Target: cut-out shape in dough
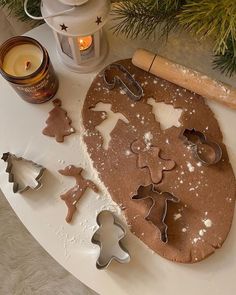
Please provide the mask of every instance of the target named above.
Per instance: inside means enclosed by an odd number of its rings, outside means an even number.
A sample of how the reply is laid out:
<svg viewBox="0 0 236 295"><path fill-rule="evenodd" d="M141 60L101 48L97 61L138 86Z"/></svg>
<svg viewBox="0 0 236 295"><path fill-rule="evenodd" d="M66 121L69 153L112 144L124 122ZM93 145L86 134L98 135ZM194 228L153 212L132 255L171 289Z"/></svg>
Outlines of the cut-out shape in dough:
<svg viewBox="0 0 236 295"><path fill-rule="evenodd" d="M120 113L116 113L111 110L111 104L108 104L100 102L94 107L96 108L92 108L92 111L103 112L104 112L108 115L107 116L102 123L95 127L99 131L103 138L103 147L106 151L108 149L110 140L111 140L111 136L110 135L112 131L115 127L119 119L120 120L121 120L127 124L129 123L129 122L126 117L122 114Z"/></svg>
<svg viewBox="0 0 236 295"><path fill-rule="evenodd" d="M136 154L138 155L138 167L141 168L148 168L150 173L150 175L152 182L156 184L160 183L163 177L163 172L166 171L172 170L175 166L175 162L171 160L166 160L161 158L159 154L160 154L160 148L144 144L142 141L136 140L138 141L133 142L131 146L131 150Z"/></svg>
<svg viewBox="0 0 236 295"><path fill-rule="evenodd" d="M179 121L180 118L182 114L182 109L177 109L172 106L173 105L166 104L163 102L156 102L153 98L149 98L147 101L148 104L152 106L152 112L155 116L156 121L160 123L161 129L164 130L169 128L173 126L179 127L181 125Z"/></svg>
<svg viewBox="0 0 236 295"><path fill-rule="evenodd" d="M159 192L155 190L152 184L151 185L145 186L140 186L137 192L138 193L131 198L134 200L141 200L150 199L152 200L152 204L148 212L145 217L145 219L151 222L159 229L160 233L160 238L162 242L167 243L168 241L167 230L168 228L165 222L165 220L167 213L168 205L168 201L175 202L173 203L178 203L179 199L170 193L168 192Z"/></svg>
<svg viewBox="0 0 236 295"><path fill-rule="evenodd" d="M76 206L79 201L85 192L88 188L92 189L95 193L98 193L98 189L97 187L92 181L84 179L82 175L81 175L83 171L83 168L79 167L78 168L72 165L68 165L65 169L57 171L61 174L61 175L74 177L76 181L76 183L74 187L69 190L64 194L60 196L62 200L66 203L68 210L68 212L66 218L66 222L69 223L71 222L74 214L76 210Z"/></svg>
<svg viewBox="0 0 236 295"><path fill-rule="evenodd" d="M99 227L94 234L92 238L92 243L96 244L100 246L100 253L96 265L98 269L102 269L108 267L110 263L113 259L121 263L128 263L130 260L130 256L127 250L123 247L122 240L125 237L126 233L125 229L123 227L113 215L110 211L104 210L99 213L97 217L97 223Z"/></svg>

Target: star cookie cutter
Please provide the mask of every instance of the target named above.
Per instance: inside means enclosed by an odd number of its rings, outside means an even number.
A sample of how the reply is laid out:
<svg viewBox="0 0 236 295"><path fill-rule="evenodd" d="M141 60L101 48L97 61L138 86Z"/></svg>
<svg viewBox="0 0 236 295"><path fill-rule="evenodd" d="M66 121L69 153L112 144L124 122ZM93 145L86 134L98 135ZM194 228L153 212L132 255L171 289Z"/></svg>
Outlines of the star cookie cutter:
<svg viewBox="0 0 236 295"><path fill-rule="evenodd" d="M36 190L40 188L42 185L40 181L46 169L42 166L32 161L28 160L25 159L21 157L17 157L17 156L8 152L3 154L1 159L7 163L6 172L9 173L9 180L8 178L9 183L13 183L13 192L16 193L22 193L30 189ZM30 164L32 168L33 167L38 170L37 172L37 176L33 177L35 183L31 185L26 185L17 181L14 174L12 173L13 169L13 161L24 162L27 164ZM29 174L31 178L32 176L33 171Z"/></svg>
<svg viewBox="0 0 236 295"><path fill-rule="evenodd" d="M139 83L135 80L131 74L124 66L120 64L115 63L106 67L103 73L103 76L104 82L107 88L111 90L115 88L117 86L121 86L122 88L131 99L135 101L139 101L142 98L143 94L143 89ZM132 85L132 90L131 88L128 84L123 81L122 78L117 75L115 75L112 79L108 79L108 75L113 69L118 70L125 76L130 85Z"/></svg>
<svg viewBox="0 0 236 295"><path fill-rule="evenodd" d="M97 223L99 227L93 235L91 241L94 244L98 245L100 248L100 252L96 264L97 269L100 270L107 268L113 260L114 260L122 264L130 262L130 255L126 248L123 246L122 239L126 236L126 231L122 224L118 220L112 212L107 210L102 210L97 216ZM109 228L108 224L114 229ZM114 243L112 245L112 239Z"/></svg>
<svg viewBox="0 0 236 295"><path fill-rule="evenodd" d="M159 229L160 233L160 240L164 243L168 243L168 227L166 223L165 224L165 219L167 215L168 207L168 201L176 203L180 202L179 201L179 199L174 195L169 192L160 192L156 190L155 189L153 184L149 184L151 185L145 186L140 185L137 191L137 194L132 196L132 200L143 200L150 199L152 200L152 204L147 213L145 216L146 220L151 222Z"/></svg>
<svg viewBox="0 0 236 295"><path fill-rule="evenodd" d="M221 160L222 156L222 150L220 146L220 145L215 142L211 141L208 140L205 134L201 132L196 130L194 128L192 129L184 129L181 135L184 139L187 145L190 145L191 148L194 152L197 159L207 166L216 164ZM198 138L202 144L209 146L212 149L213 153L213 157L211 158L204 158L200 151L197 143L195 143L191 140L191 136Z"/></svg>

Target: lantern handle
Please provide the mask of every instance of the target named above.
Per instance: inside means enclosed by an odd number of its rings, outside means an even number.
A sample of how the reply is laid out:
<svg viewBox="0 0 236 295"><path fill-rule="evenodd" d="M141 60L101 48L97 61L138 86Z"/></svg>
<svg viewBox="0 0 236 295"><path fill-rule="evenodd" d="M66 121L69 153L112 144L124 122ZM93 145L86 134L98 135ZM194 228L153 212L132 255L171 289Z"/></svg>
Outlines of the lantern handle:
<svg viewBox="0 0 236 295"><path fill-rule="evenodd" d="M43 20L49 18L58 16L64 14L71 12L76 8L74 7L69 9L53 14L43 17L44 16L40 17L38 17L31 15L28 11L28 7L27 9L28 1L30 0L25 0L24 3L24 10L26 14L26 15L35 20Z"/></svg>

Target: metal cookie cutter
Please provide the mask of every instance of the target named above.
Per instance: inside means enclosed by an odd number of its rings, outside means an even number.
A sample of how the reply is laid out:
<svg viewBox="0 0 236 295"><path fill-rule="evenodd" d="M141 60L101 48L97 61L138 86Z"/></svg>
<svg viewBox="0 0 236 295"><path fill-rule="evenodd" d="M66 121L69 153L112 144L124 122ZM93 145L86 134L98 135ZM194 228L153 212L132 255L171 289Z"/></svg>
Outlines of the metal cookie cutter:
<svg viewBox="0 0 236 295"><path fill-rule="evenodd" d="M143 95L143 89L139 83L135 80L131 74L124 66L120 64L115 63L106 67L103 73L103 78L107 88L111 90L112 89L113 89L117 86L121 86L126 93L131 99L135 101L139 101ZM118 75L115 75L109 82L108 77L108 73L113 69L119 70L122 74L126 75L125 76L132 86L132 90Z"/></svg>
<svg viewBox="0 0 236 295"><path fill-rule="evenodd" d="M132 196L132 200L140 200L151 199L152 203L145 217L146 220L151 222L159 229L160 233L160 238L163 243L167 243L168 241L168 227L166 223L165 224L165 219L167 215L168 207L168 201L176 203L180 202L178 198L172 194L168 192L162 192L156 191L153 185L154 184L151 184L147 186L140 186L137 191L137 195Z"/></svg>
<svg viewBox="0 0 236 295"><path fill-rule="evenodd" d="M42 185L40 181L42 177L45 170L46 169L42 166L32 161L24 159L25 158L19 157L15 157L17 156L8 152L3 154L1 159L5 161L7 164L6 172L9 173L9 182L14 184L13 185L13 192L16 193L21 193L26 191L30 189L36 190L40 188ZM19 168L18 166L18 168L20 171L19 175L16 177L13 172L14 167L13 169L14 164L17 160L18 164L17 166L23 165ZM29 184L25 184L25 177L30 179L29 180ZM19 163L22 162L21 164Z"/></svg>
<svg viewBox="0 0 236 295"><path fill-rule="evenodd" d="M97 223L99 227L93 235L91 242L99 246L100 248L100 252L96 264L97 269L101 270L108 267L112 261L115 260L120 263L128 263L130 260L130 255L126 248L123 246L122 241L126 234L126 230L113 214L113 213L107 210L104 210L99 213L97 217Z"/></svg>
<svg viewBox="0 0 236 295"><path fill-rule="evenodd" d="M203 164L208 166L211 165L218 163L221 160L222 156L222 150L220 146L220 145L215 142L211 141L208 140L205 134L201 132L196 130L194 128L192 129L184 129L182 133L182 135L186 140L187 144L189 144L193 150L196 156ZM213 156L212 159L203 157L200 151L199 150L198 144L193 142L191 139L191 136L194 136L198 138L202 144L208 145L208 146L212 148L213 152Z"/></svg>

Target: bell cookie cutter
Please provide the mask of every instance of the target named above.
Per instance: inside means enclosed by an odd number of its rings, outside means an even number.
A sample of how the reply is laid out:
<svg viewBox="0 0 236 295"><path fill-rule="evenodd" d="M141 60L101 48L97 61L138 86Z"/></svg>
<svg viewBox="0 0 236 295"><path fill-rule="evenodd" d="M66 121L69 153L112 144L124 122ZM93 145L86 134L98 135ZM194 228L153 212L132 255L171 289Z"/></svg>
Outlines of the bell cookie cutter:
<svg viewBox="0 0 236 295"><path fill-rule="evenodd" d="M166 223L165 224L165 219L167 215L168 207L168 202L178 203L179 199L175 196L169 192L160 192L156 190L155 189L153 184L151 184L147 186L140 186L137 191L137 194L132 196L131 199L134 200L143 200L150 199L152 200L152 204L144 218L148 221L149 221L159 229L160 233L160 240L164 243L168 243L168 227Z"/></svg>
<svg viewBox="0 0 236 295"><path fill-rule="evenodd" d="M143 89L140 84L136 81L128 70L122 65L117 63L113 63L105 68L103 72L103 79L105 84L107 88L111 90L115 88L117 86L121 86L122 88L131 99L135 101L139 101L142 98L143 94ZM108 73L114 69L118 70L123 74L124 74L127 79L132 85L135 92L132 90L130 88L118 75L116 75L109 81L108 77Z"/></svg>
<svg viewBox="0 0 236 295"><path fill-rule="evenodd" d="M186 143L191 147L194 152L197 159L207 166L216 164L221 160L222 156L222 150L220 146L220 145L215 142L211 141L208 140L205 134L192 128L193 129L184 129L182 133L181 132L181 137L183 137ZM198 138L202 144L208 145L212 149L214 154L212 159L208 159L202 156L201 152L199 151L198 144L191 141L191 136L194 136Z"/></svg>
<svg viewBox="0 0 236 295"><path fill-rule="evenodd" d="M9 174L9 183L13 183L13 192L16 193L22 193L30 189L36 190L40 188L42 185L40 181L46 169L42 166L32 161L28 160L25 159L21 157L17 157L17 156L8 152L3 154L1 159L7 163L7 166L5 171ZM34 167L38 169L38 173L37 175L34 179L37 184L35 186L27 185L23 185L17 182L13 173L12 174L13 165L13 161L23 161L30 164Z"/></svg>
<svg viewBox="0 0 236 295"><path fill-rule="evenodd" d="M100 252L96 264L97 269L100 270L107 268L113 260L114 260L122 264L130 262L130 255L127 249L123 245L122 240L126 235L126 231L122 224L118 220L112 212L107 210L102 210L97 216L96 221L99 227L95 232L92 237L91 242L99 246L100 248ZM112 231L107 225L114 227ZM112 244L111 242L111 238L116 241ZM115 247L114 244L115 243Z"/></svg>

